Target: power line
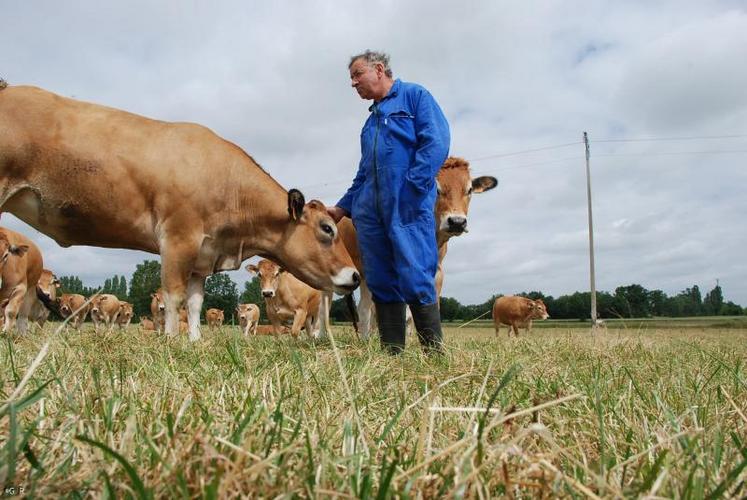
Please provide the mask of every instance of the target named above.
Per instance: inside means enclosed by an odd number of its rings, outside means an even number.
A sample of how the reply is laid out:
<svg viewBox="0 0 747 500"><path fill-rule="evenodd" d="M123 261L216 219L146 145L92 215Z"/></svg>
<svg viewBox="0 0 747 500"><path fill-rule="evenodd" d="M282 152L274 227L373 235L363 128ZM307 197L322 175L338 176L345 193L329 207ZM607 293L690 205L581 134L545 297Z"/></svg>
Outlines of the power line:
<svg viewBox="0 0 747 500"><path fill-rule="evenodd" d="M603 143L626 142L646 142L669 141L707 140L722 139L726 139L747 138L747 134L734 134L730 135L699 136L670 137L648 138L615 139L595 139L593 143Z"/></svg>
<svg viewBox="0 0 747 500"><path fill-rule="evenodd" d="M488 159L499 158L519 155L522 154L555 149L581 144L581 141L576 141L574 142L561 144L537 148L533 149L523 150L514 152L491 155L467 160L471 163Z"/></svg>
<svg viewBox="0 0 747 500"><path fill-rule="evenodd" d="M595 154L594 157L615 157L638 156L656 156L679 155L715 154L740 154L747 153L747 150L712 150L708 151L692 151L670 152L659 152L631 153L611 153Z"/></svg>

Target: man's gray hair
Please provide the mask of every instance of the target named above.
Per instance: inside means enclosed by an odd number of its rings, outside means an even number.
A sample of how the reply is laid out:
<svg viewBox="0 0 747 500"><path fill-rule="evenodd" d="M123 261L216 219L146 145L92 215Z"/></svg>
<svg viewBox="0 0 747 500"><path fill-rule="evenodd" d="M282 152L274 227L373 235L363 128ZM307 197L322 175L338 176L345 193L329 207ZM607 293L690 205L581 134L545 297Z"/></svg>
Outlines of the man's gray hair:
<svg viewBox="0 0 747 500"><path fill-rule="evenodd" d="M367 64L372 65L379 63L383 65L385 74L387 77L392 78L393 74L389 64L389 55L383 52L369 50L367 50L360 54L352 56L348 66L349 70L353 63L359 59L363 59Z"/></svg>

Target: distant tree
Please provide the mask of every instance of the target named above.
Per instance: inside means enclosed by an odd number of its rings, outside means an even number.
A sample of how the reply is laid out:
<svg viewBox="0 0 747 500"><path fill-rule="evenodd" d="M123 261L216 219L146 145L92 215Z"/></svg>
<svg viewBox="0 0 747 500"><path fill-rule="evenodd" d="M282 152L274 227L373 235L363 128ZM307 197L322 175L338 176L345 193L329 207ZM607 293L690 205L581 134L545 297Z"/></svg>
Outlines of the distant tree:
<svg viewBox="0 0 747 500"><path fill-rule="evenodd" d="M330 309L330 319L334 321L338 321L351 322L353 318L352 317L348 306L345 297L341 297L332 301Z"/></svg>
<svg viewBox="0 0 747 500"><path fill-rule="evenodd" d="M146 260L138 264L130 282L130 300L133 304L134 314L135 319L140 316L150 316L150 312L151 294L161 286L161 265L159 261L155 260Z"/></svg>
<svg viewBox="0 0 747 500"><path fill-rule="evenodd" d="M649 295L647 290L642 286L638 284L632 284L630 285L617 287L615 290L615 305L617 310L623 317L632 318L650 317L649 304Z"/></svg>
<svg viewBox="0 0 747 500"><path fill-rule="evenodd" d="M648 308L650 312L654 316L665 316L667 296L662 290L652 290L648 292Z"/></svg>
<svg viewBox="0 0 747 500"><path fill-rule="evenodd" d="M61 284L60 289L61 294L65 293L72 294L80 294L83 290L83 285L81 279L77 276L61 276L59 279Z"/></svg>
<svg viewBox="0 0 747 500"><path fill-rule="evenodd" d="M224 310L225 324L230 324L234 321L235 311L238 304L238 289L236 284L226 273L218 273L208 277L205 284L205 297L202 312L203 318L206 310L210 308L215 308Z"/></svg>
<svg viewBox="0 0 747 500"><path fill-rule="evenodd" d="M440 312L441 320L449 321L453 321L459 319L463 319L461 315L462 310L463 306L457 299L449 297L440 297Z"/></svg>
<svg viewBox="0 0 747 500"><path fill-rule="evenodd" d="M258 277L254 276L252 280L244 282L244 289L239 299L240 303L252 303L258 305L260 310L260 319L267 320L266 309L266 305L263 297L261 293L261 289Z"/></svg>
<svg viewBox="0 0 747 500"><path fill-rule="evenodd" d="M711 291L707 293L703 302L703 312L707 315L716 315L721 314L721 310L724 304L724 300L721 287L717 284Z"/></svg>

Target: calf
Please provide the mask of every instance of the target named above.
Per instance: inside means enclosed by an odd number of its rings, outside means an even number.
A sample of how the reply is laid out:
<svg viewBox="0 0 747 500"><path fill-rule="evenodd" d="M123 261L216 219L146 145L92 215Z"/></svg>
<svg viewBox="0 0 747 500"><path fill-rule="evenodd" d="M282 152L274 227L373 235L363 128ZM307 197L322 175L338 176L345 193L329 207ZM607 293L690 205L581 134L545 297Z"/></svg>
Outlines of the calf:
<svg viewBox="0 0 747 500"><path fill-rule="evenodd" d="M117 319L120 309L120 302L117 297L111 294L100 294L92 300L90 312L94 325L95 331L98 332L100 324L108 327L110 332Z"/></svg>
<svg viewBox="0 0 747 500"><path fill-rule="evenodd" d="M509 325L508 334L510 338L512 329L517 337L519 334L519 328L527 328L528 333L531 333L532 323L532 319L543 320L549 318L545 305L541 299L533 300L528 298L517 296L504 296L496 299L492 312L496 335L499 335L499 326L502 324Z"/></svg>
<svg viewBox="0 0 747 500"><path fill-rule="evenodd" d="M248 303L246 304L239 304L236 309L236 315L239 320L239 324L245 336L246 335L257 335L257 328L260 317L260 308L255 304Z"/></svg>
<svg viewBox="0 0 747 500"><path fill-rule="evenodd" d="M60 299L59 304L60 315L64 318L71 318L69 322L76 330L80 330L80 327L89 312L91 304L90 303L86 304L87 299L83 295L77 294L63 294Z"/></svg>
<svg viewBox="0 0 747 500"><path fill-rule="evenodd" d="M304 325L309 336L313 336L318 328L318 316L322 293L306 284L276 264L266 259L262 259L257 265L248 265L245 269L251 273L256 273L260 280L261 290L266 302L268 318L272 324L276 334L281 333L281 324L287 321L292 321L291 333L296 339Z"/></svg>
<svg viewBox="0 0 747 500"><path fill-rule="evenodd" d="M212 329L221 327L223 323L224 319L224 313L221 309L211 308L207 310L205 316L208 326Z"/></svg>
<svg viewBox="0 0 747 500"><path fill-rule="evenodd" d="M133 304L129 303L125 301L120 301L119 310L116 320L116 322L120 329L126 329L130 324L134 313L133 308Z"/></svg>
<svg viewBox="0 0 747 500"><path fill-rule="evenodd" d="M36 288L42 272L43 265L42 256L38 248L33 242L23 235L6 228L0 228L0 301L8 298L8 303L5 308L3 332L12 331L15 327L21 333L25 333L28 326L28 319L34 303L38 301Z"/></svg>

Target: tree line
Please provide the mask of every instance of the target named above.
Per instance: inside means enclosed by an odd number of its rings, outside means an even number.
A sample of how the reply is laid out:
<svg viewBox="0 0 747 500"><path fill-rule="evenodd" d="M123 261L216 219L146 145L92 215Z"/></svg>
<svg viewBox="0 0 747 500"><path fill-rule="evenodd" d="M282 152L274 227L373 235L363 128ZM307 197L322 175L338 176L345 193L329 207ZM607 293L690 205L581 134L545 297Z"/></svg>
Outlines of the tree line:
<svg viewBox="0 0 747 500"><path fill-rule="evenodd" d="M658 316L673 317L747 314L747 310L730 301L725 301L721 287L717 285L703 297L698 286L694 285L671 297L660 290L649 290L638 284L617 287L613 293L603 291L597 292L597 310L600 318L636 318ZM116 275L105 280L100 287L84 286L79 276L63 276L59 278L61 293L77 293L87 297L97 292L112 294L133 304L134 319L150 315L151 294L161 286L161 266L158 260L146 260L137 266L128 284L125 276ZM257 276L245 283L243 290L239 294L238 286L227 274L219 273L209 277L206 281L202 317L208 308L223 309L227 324L239 322L234 316L236 306L240 303L255 303L260 307L261 317L266 318L265 305ZM590 315L591 296L589 292L581 292L555 297L536 291L518 294L533 299L542 299L551 317L555 319L588 319ZM443 320L456 321L467 321L483 315L489 319L494 301L501 295L494 295L481 304L464 305L451 296L440 298L441 316ZM330 318L335 321L350 321L350 315L342 298L332 301Z"/></svg>

